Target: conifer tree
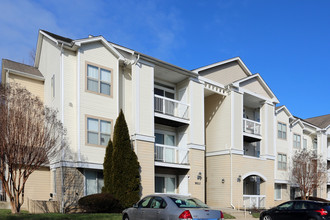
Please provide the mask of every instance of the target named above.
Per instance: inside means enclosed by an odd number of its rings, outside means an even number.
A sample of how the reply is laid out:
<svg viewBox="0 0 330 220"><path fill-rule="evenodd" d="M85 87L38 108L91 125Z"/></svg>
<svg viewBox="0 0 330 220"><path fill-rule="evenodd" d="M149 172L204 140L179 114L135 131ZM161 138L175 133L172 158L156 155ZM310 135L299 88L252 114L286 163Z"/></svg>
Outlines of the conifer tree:
<svg viewBox="0 0 330 220"><path fill-rule="evenodd" d="M106 151L104 159L103 168L104 183L104 187L102 189L102 193L110 193L111 191L112 182L111 177L112 158L113 150L113 144L111 140L112 139L110 139L106 148Z"/></svg>
<svg viewBox="0 0 330 220"><path fill-rule="evenodd" d="M138 160L136 155L132 148L127 125L122 109L115 123L113 138L113 151L112 155L111 180L112 184L110 193L113 194L115 198L119 200L123 208L130 207L138 201L140 197L140 174L139 170L140 168Z"/></svg>

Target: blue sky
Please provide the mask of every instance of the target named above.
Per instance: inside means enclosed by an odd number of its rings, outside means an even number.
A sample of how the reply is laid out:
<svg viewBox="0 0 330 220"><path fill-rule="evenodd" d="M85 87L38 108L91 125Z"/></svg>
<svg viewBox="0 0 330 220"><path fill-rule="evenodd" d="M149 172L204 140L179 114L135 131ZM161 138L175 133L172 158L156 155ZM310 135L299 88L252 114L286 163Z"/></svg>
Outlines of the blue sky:
<svg viewBox="0 0 330 220"><path fill-rule="evenodd" d="M63 0L34 1L18 0L0 0L1 9L0 18L0 57L26 63L31 63L30 54L31 50L36 47L37 38L39 29L44 29L57 34L74 39L87 37L89 33L95 35L102 35L108 40L187 69L192 69L238 56L243 60L252 73L260 73L263 78L280 101L280 105L286 105L293 115L304 118L330 114L330 1L306 0L201 0L197 1L175 0L142 0L108 1L97 0L91 1L77 0L73 1Z"/></svg>

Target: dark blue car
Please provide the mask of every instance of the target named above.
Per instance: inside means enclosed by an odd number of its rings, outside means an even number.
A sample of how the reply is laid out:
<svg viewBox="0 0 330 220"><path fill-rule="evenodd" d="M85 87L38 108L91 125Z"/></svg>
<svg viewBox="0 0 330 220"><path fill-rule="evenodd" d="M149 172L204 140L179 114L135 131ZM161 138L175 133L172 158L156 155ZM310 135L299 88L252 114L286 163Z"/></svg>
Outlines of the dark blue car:
<svg viewBox="0 0 330 220"><path fill-rule="evenodd" d="M278 206L262 212L260 215L260 220L330 220L330 203L314 201L300 200L296 200L294 201L289 201L279 205Z"/></svg>

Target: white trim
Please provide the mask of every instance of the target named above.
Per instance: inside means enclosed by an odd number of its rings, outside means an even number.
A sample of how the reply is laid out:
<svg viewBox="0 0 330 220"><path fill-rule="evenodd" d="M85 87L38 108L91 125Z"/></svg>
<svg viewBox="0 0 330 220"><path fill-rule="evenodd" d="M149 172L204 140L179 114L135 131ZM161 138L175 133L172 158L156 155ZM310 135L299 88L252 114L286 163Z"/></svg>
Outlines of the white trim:
<svg viewBox="0 0 330 220"><path fill-rule="evenodd" d="M103 170L103 164L92 163L88 162L77 162L63 161L61 162L57 162L53 164L50 165L50 169L55 169L61 167L81 168L95 169L99 170Z"/></svg>
<svg viewBox="0 0 330 220"><path fill-rule="evenodd" d="M152 67L155 67L155 65L151 63L140 58L139 61L139 63Z"/></svg>
<svg viewBox="0 0 330 220"><path fill-rule="evenodd" d="M230 153L230 149L226 150L222 150L218 151L207 152L206 154L206 157L213 156L225 155L229 155ZM244 151L243 150L231 149L231 153L237 155L244 155Z"/></svg>
<svg viewBox="0 0 330 220"><path fill-rule="evenodd" d="M132 55L133 55L135 51L124 47L119 45L113 44L115 43L110 43L113 47L124 51Z"/></svg>
<svg viewBox="0 0 330 220"><path fill-rule="evenodd" d="M254 92L248 90L241 87L239 87L240 92L248 94L252 96L256 97L265 101L265 103L272 105L274 105L273 102L273 100L261 95Z"/></svg>
<svg viewBox="0 0 330 220"><path fill-rule="evenodd" d="M288 180L274 179L274 183L279 184L289 184L289 181Z"/></svg>
<svg viewBox="0 0 330 220"><path fill-rule="evenodd" d="M190 165L181 164L167 163L163 162L155 161L155 166L167 167L172 168L179 168L186 169L190 169Z"/></svg>
<svg viewBox="0 0 330 220"><path fill-rule="evenodd" d="M81 46L81 44L97 42L98 41L100 41L108 48L121 60L125 60L125 59L106 39L102 36L97 36L99 37L93 37L84 39L76 40L74 42L77 46Z"/></svg>
<svg viewBox="0 0 330 220"><path fill-rule="evenodd" d="M15 70L7 68L4 68L4 70L9 71L9 73L16 75L22 76L28 78L37 80L41 81L45 81L45 78L40 76L36 76L28 73Z"/></svg>
<svg viewBox="0 0 330 220"><path fill-rule="evenodd" d="M248 75L252 75L252 74L245 64L243 62L239 57L234 57L236 58L232 58L224 61L219 62L209 65L192 70L192 71L197 73L201 71L215 67L229 63L235 61L237 61L240 66L242 67L244 72Z"/></svg>
<svg viewBox="0 0 330 220"><path fill-rule="evenodd" d="M47 34L41 30L38 32L45 36L52 41L57 45L58 45L58 41L54 38Z"/></svg>
<svg viewBox="0 0 330 220"><path fill-rule="evenodd" d="M231 98L231 117L230 115L231 121L231 148L234 148L235 145L234 144L234 118L235 118L234 115L234 93L236 92L232 91L230 92Z"/></svg>
<svg viewBox="0 0 330 220"><path fill-rule="evenodd" d="M81 66L80 59L81 50L82 49L78 48L77 55L77 92L77 151L78 161L81 161L81 137L80 122L80 118L81 114L80 109L80 83L81 85L80 76L80 64Z"/></svg>
<svg viewBox="0 0 330 220"><path fill-rule="evenodd" d="M194 144L190 143L191 144L187 144L188 149L193 149L205 151L205 145Z"/></svg>
<svg viewBox="0 0 330 220"><path fill-rule="evenodd" d="M152 134L155 134L155 109L154 111L155 107L154 94L155 81L154 76L154 68L152 68L152 75L151 80L152 90L150 94L151 97L150 97L152 101L152 118L153 116L152 124L153 122L152 129ZM155 137L154 140L153 142L155 142Z"/></svg>
<svg viewBox="0 0 330 220"><path fill-rule="evenodd" d="M276 158L276 156L272 155L262 155L261 157L268 160L275 160Z"/></svg>
<svg viewBox="0 0 330 220"><path fill-rule="evenodd" d="M267 178L263 175L260 173L256 171L251 171L253 172L244 173L246 174L242 175L242 180L243 180L249 176L252 175L256 175L260 177L266 182L267 180Z"/></svg>
<svg viewBox="0 0 330 220"><path fill-rule="evenodd" d="M280 113L280 111L284 110L284 111L287 115L289 118L294 118L290 111L289 111L285 105L282 106L275 110L276 114L276 115Z"/></svg>
<svg viewBox="0 0 330 220"><path fill-rule="evenodd" d="M224 89L225 87L223 84L219 83L207 78L200 76L198 76L198 78L200 81L208 83L221 88Z"/></svg>
<svg viewBox="0 0 330 220"><path fill-rule="evenodd" d="M174 116L168 115L163 114L158 112L154 112L154 116L157 117L167 119L174 121L180 122L186 124L191 124L191 121L189 119L179 118ZM190 107L189 109L191 109Z"/></svg>
<svg viewBox="0 0 330 220"><path fill-rule="evenodd" d="M265 153L267 156L269 148L268 141L268 132L269 134L268 127L268 119L269 121L268 114L268 107L270 107L266 104L264 104L265 117L264 118L265 120L263 122L264 127L263 129L265 132L265 138L263 142L266 142L264 143L265 149Z"/></svg>
<svg viewBox="0 0 330 220"><path fill-rule="evenodd" d="M120 71L119 73L120 69L119 64L119 60L117 60L117 69L116 73L117 71L117 77L116 75L117 79L117 83L116 87L118 88L116 88L117 94L117 98L116 96L117 100L117 117L119 116L120 108L120 103L119 105L120 101L119 99L120 95L120 89L119 91L120 86L119 83Z"/></svg>
<svg viewBox="0 0 330 220"><path fill-rule="evenodd" d="M137 140L140 141L153 142L154 144L155 140L155 137L153 136L149 136L141 134L135 134L131 136L131 140L135 140L133 141Z"/></svg>
<svg viewBox="0 0 330 220"><path fill-rule="evenodd" d="M139 63L138 62L135 66L136 71L135 72L135 86L136 84L135 91L135 102L136 109L135 122L136 120L135 129L136 129L135 132L137 135L140 131L140 69L139 64L142 65ZM133 96L134 98L134 93Z"/></svg>

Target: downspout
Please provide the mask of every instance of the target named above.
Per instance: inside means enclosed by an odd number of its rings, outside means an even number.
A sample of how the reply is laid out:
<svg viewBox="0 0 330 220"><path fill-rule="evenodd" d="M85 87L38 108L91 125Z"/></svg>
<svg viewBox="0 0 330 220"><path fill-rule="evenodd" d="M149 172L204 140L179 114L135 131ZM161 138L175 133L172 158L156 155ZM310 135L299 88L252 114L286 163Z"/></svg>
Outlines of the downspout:
<svg viewBox="0 0 330 220"><path fill-rule="evenodd" d="M230 150L230 204L233 209L235 209L235 206L233 204L233 181L232 166L232 147Z"/></svg>
<svg viewBox="0 0 330 220"><path fill-rule="evenodd" d="M77 159L79 163L81 160L81 151L80 140L81 142L80 135L80 52L81 54L80 50L81 50L79 46L77 53Z"/></svg>
<svg viewBox="0 0 330 220"><path fill-rule="evenodd" d="M139 122L138 124L136 120L135 130L136 128L135 133L135 144L134 148L136 155L138 155L137 140L137 136L139 129ZM140 54L138 54L138 55L132 66L133 67L135 68L135 66L138 62L140 58ZM135 118L137 121L139 117L138 112L139 114L139 110L135 111L136 114L134 118ZM140 95L139 94L139 93L137 89L138 88L135 88L136 92L136 94ZM135 74L136 77L138 75L139 78L139 74ZM136 85L138 85L140 84L136 82ZM140 108L138 107L140 106L136 105L137 108ZM133 71L133 68L132 69ZM136 79L137 81L137 78Z"/></svg>
<svg viewBox="0 0 330 220"><path fill-rule="evenodd" d="M61 46L60 62L60 66L61 84L61 120L64 125L64 90L63 67L63 42ZM64 149L62 149L61 160L60 164L61 168L61 176L62 190L61 201L61 213L64 213L64 182L63 169L64 153ZM62 137L62 143L63 141L63 135Z"/></svg>

